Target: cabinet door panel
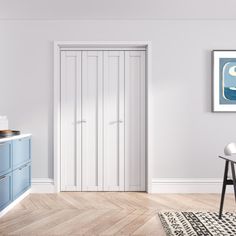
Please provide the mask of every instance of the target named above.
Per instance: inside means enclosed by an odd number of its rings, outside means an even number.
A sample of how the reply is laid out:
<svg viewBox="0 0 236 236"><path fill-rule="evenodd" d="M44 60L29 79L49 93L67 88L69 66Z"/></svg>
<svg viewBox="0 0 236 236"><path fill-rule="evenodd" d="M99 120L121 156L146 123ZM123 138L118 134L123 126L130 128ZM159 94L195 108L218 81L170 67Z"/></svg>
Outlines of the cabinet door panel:
<svg viewBox="0 0 236 236"><path fill-rule="evenodd" d="M61 54L61 191L81 191L81 125L80 120L81 122L81 51L62 51Z"/></svg>
<svg viewBox="0 0 236 236"><path fill-rule="evenodd" d="M125 54L125 191L145 191L145 170L146 166L145 159L145 113L146 115L145 108L145 51L126 51Z"/></svg>
<svg viewBox="0 0 236 236"><path fill-rule="evenodd" d="M104 156L104 191L124 191L124 51L105 51L104 54Z"/></svg>
<svg viewBox="0 0 236 236"><path fill-rule="evenodd" d="M27 164L26 164L13 171L13 200L14 200L28 189L31 185L31 164L29 163Z"/></svg>
<svg viewBox="0 0 236 236"><path fill-rule="evenodd" d="M3 142L5 143L0 143L0 164L1 162L0 167L0 176L11 171L12 169L11 162L12 164L11 151L11 142Z"/></svg>
<svg viewBox="0 0 236 236"><path fill-rule="evenodd" d="M14 169L25 163L30 161L31 159L31 139L29 138L25 138L21 139L13 140L12 144L13 146L13 152L12 156L13 160L13 169Z"/></svg>
<svg viewBox="0 0 236 236"><path fill-rule="evenodd" d="M12 199L12 174L10 173L2 176L0 176L0 211L5 208L5 207L11 203Z"/></svg>
<svg viewBox="0 0 236 236"><path fill-rule="evenodd" d="M103 113L102 96L103 80L102 82L103 52L101 51L83 51L82 54L82 118L83 122L82 129L82 191L102 191L103 187L102 178L103 171L102 154L102 148L103 136L102 132Z"/></svg>

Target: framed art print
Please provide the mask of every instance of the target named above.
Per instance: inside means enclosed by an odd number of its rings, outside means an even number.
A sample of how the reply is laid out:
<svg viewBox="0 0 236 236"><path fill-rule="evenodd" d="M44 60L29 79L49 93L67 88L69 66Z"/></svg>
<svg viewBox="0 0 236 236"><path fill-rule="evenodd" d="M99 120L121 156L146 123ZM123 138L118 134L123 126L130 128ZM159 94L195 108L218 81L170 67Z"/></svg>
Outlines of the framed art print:
<svg viewBox="0 0 236 236"><path fill-rule="evenodd" d="M226 50L228 51L218 50L214 50L213 53L213 111L216 112L236 112L236 50L234 51Z"/></svg>

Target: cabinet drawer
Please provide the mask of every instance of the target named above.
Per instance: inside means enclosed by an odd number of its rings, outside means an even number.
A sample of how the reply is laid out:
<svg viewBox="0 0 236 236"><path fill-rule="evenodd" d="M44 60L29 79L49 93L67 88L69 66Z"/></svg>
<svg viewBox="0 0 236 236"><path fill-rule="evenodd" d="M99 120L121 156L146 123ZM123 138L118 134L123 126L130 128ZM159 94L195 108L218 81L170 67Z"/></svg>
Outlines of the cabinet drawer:
<svg viewBox="0 0 236 236"><path fill-rule="evenodd" d="M12 199L12 174L11 173L1 176L0 177L0 211L4 208L11 203Z"/></svg>
<svg viewBox="0 0 236 236"><path fill-rule="evenodd" d="M12 170L12 166L11 151L11 142L3 142L5 143L0 143L0 176L9 172Z"/></svg>
<svg viewBox="0 0 236 236"><path fill-rule="evenodd" d="M31 164L29 163L26 164L13 171L13 200L14 200L20 195L28 189L31 185Z"/></svg>
<svg viewBox="0 0 236 236"><path fill-rule="evenodd" d="M13 153L12 157L13 159L13 167L14 169L29 161L30 161L31 157L31 140L28 138L24 138L22 139L18 139L13 141L13 149L12 147Z"/></svg>

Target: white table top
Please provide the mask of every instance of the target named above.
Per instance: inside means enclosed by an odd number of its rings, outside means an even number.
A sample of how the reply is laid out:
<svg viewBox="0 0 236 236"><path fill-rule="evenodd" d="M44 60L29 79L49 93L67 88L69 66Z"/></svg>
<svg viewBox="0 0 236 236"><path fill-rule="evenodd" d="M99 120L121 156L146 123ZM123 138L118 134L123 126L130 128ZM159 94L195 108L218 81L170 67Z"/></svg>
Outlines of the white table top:
<svg viewBox="0 0 236 236"><path fill-rule="evenodd" d="M231 156L221 155L218 157L229 161L236 163L236 154L232 154Z"/></svg>
<svg viewBox="0 0 236 236"><path fill-rule="evenodd" d="M32 136L32 134L19 134L21 135L17 135L9 137L4 138L0 138L0 143L3 142L14 140L28 137Z"/></svg>

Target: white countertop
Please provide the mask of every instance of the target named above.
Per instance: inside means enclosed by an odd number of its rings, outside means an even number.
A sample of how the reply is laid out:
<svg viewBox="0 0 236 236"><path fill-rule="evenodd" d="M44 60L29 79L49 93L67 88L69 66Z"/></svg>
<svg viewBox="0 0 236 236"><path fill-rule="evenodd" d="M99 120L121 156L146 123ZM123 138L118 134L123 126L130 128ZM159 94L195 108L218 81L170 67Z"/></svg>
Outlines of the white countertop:
<svg viewBox="0 0 236 236"><path fill-rule="evenodd" d="M32 136L32 134L19 134L21 135L17 135L9 137L4 138L0 138L0 143L3 142L14 140L28 137Z"/></svg>

